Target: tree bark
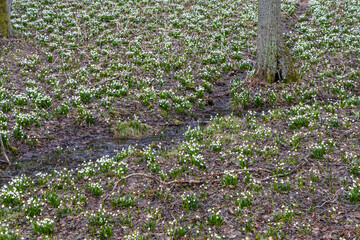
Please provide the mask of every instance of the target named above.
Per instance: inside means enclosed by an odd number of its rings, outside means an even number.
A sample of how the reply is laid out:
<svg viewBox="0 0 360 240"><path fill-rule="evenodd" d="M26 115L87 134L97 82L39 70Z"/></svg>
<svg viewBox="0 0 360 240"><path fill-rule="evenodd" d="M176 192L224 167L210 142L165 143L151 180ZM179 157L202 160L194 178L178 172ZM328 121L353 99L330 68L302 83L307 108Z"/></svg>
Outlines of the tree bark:
<svg viewBox="0 0 360 240"><path fill-rule="evenodd" d="M251 81L256 84L267 82L268 83L273 83L279 81L291 82L292 81L297 81L298 78L288 51L285 46L283 35L281 12L281 0L259 0L258 9L258 27L257 50L257 62L254 76Z"/></svg>
<svg viewBox="0 0 360 240"><path fill-rule="evenodd" d="M0 37L4 37L4 38L13 36L13 30L10 19L11 13L12 0L0 0Z"/></svg>

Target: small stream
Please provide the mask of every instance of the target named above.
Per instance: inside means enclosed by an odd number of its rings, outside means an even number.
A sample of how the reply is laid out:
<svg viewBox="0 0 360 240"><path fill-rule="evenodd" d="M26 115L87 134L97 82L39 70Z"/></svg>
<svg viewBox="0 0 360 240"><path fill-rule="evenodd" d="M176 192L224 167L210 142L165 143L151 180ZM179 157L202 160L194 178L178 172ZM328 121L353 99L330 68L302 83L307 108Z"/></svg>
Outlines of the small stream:
<svg viewBox="0 0 360 240"><path fill-rule="evenodd" d="M211 117L217 115L222 116L230 114L232 112L227 108L218 108L214 107L211 111L204 112L197 121L194 120L183 123L179 125L166 127L156 134L143 137L139 139L127 139L123 140L111 138L101 138L91 141L85 148L71 149L62 149L61 154L52 152L33 157L18 160L10 166L4 166L0 168L0 186L6 184L12 177L23 174L33 177L39 172L49 172L54 169L60 169L64 168L73 169L75 168L85 161L98 159L106 155L112 156L116 155L116 152L128 147L131 145L139 149L144 148L153 143L157 145L161 143L162 148L169 148L183 141L185 131L190 127L205 126L210 121Z"/></svg>

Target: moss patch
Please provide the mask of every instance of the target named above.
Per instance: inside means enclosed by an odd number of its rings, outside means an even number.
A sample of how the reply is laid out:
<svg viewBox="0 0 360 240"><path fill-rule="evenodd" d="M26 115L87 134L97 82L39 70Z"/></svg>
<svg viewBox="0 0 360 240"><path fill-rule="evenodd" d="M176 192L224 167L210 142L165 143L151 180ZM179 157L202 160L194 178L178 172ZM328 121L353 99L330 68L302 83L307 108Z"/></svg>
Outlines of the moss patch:
<svg viewBox="0 0 360 240"><path fill-rule="evenodd" d="M20 153L20 150L17 148L13 146L9 145L8 147L11 153L15 154L16 155Z"/></svg>
<svg viewBox="0 0 360 240"><path fill-rule="evenodd" d="M133 120L131 121L118 122L116 123L116 127L114 130L114 137L117 138L123 139L128 138L136 138L140 137L144 135L148 132L148 126L145 124L144 124L137 120Z"/></svg>

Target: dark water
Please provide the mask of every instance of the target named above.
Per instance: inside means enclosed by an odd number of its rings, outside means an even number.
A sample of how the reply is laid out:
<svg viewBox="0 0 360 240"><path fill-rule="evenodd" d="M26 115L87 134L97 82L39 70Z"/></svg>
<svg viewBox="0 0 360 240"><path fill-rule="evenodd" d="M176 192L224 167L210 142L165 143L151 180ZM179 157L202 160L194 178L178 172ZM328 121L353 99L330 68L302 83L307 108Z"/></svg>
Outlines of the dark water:
<svg viewBox="0 0 360 240"><path fill-rule="evenodd" d="M175 126L166 127L166 129L162 129L159 133L138 139L130 139L122 140L110 138L101 138L91 141L85 148L71 149L62 149L61 154L52 152L33 157L18 160L10 166L5 166L4 168L0 168L0 186L6 183L14 176L24 174L34 177L37 172L49 172L54 169L60 169L64 168L73 169L83 162L85 161L98 159L106 155L112 156L116 155L116 152L128 147L131 145L138 149L146 148L150 144L161 144L162 148L169 148L177 144L183 140L184 136L183 136L188 127L205 126L210 121L211 117L216 115L223 116L231 113L228 108L214 108L210 111L204 112L197 121L194 120Z"/></svg>

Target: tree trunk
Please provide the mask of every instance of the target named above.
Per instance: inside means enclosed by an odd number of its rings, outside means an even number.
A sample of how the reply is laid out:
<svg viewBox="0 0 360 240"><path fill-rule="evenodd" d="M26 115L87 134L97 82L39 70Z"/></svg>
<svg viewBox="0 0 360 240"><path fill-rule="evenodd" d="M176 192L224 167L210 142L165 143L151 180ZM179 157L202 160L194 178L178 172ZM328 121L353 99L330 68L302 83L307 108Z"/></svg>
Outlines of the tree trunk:
<svg viewBox="0 0 360 240"><path fill-rule="evenodd" d="M286 49L283 38L283 34L281 14L281 0L259 0L258 9L258 27L257 50L257 63L254 77L250 80L256 84L267 82L268 83L273 83L279 81L291 82L292 81L297 81L298 78L293 66L289 53Z"/></svg>
<svg viewBox="0 0 360 240"><path fill-rule="evenodd" d="M0 0L0 37L12 37L13 35L13 31L12 26L10 20L11 8L12 4L12 0Z"/></svg>

